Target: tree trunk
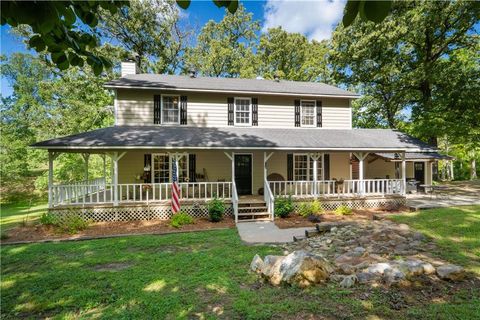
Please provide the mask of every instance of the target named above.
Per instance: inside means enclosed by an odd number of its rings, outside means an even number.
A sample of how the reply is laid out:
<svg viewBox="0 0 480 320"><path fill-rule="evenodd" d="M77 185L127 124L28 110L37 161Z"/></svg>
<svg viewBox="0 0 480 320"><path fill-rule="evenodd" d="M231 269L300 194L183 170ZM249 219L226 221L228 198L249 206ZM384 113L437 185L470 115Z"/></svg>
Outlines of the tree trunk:
<svg viewBox="0 0 480 320"><path fill-rule="evenodd" d="M477 179L476 168L476 160L473 156L472 159L470 161L470 180L474 180Z"/></svg>

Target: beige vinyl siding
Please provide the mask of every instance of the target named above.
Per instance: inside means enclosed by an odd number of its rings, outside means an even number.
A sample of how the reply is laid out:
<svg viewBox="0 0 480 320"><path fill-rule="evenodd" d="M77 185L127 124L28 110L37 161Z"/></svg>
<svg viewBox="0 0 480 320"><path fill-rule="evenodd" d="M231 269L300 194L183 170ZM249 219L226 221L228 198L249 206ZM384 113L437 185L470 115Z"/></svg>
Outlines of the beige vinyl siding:
<svg viewBox="0 0 480 320"><path fill-rule="evenodd" d="M213 182L220 180L231 181L231 160L221 151L214 150L208 151L188 150L185 152L196 154L196 170L197 174L203 174L205 169L208 177L208 181ZM143 174L144 162L144 154L167 153L170 151L160 150L142 151L138 150L128 151L119 161L119 184L132 183L142 183L144 182L135 178ZM264 153L260 151L250 151L246 150L239 153L251 154L253 166L252 171L252 194L258 194L258 189L263 188L264 178L263 165L264 157ZM349 153L335 153L330 155L330 178L343 179L349 179ZM274 153L267 163L267 174L276 173L287 179L287 156L288 152L283 151ZM227 151L230 155L232 151Z"/></svg>
<svg viewBox="0 0 480 320"><path fill-rule="evenodd" d="M337 180L344 179L350 179L349 153L330 153L330 179L336 178ZM267 175L274 173L280 174L287 181L287 154L297 152L289 152L283 151L281 152L275 152L272 156L267 163ZM303 153L302 151L297 153Z"/></svg>
<svg viewBox="0 0 480 320"><path fill-rule="evenodd" d="M294 117L294 101L302 97L233 95L231 94L187 92L163 92L152 90L117 89L117 99L116 103L117 125L153 125L153 96L157 94L187 95L187 124L192 126L211 127L224 127L228 125L228 118L227 97L258 97L258 126L270 128L295 128ZM319 98L322 102L322 123L324 128L333 129L351 129L351 115L350 100L345 98ZM312 98L305 98L305 100L312 100Z"/></svg>
<svg viewBox="0 0 480 320"><path fill-rule="evenodd" d="M373 179L378 178L385 179L388 174L390 179L395 179L395 162L391 161L386 161L382 159L378 159L370 163L366 162L365 169L366 167L365 174L365 179ZM414 169L413 162L406 162L406 171L407 179L414 178ZM401 174L401 161L400 163L400 176Z"/></svg>

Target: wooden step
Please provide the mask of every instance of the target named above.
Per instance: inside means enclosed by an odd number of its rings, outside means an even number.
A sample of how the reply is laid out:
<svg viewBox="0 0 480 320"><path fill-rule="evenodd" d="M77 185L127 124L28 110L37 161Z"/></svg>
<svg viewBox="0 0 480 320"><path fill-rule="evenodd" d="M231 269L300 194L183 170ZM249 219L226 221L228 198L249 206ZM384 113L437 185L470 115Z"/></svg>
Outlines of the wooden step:
<svg viewBox="0 0 480 320"><path fill-rule="evenodd" d="M265 207L266 205L266 203L265 202L261 202L247 203L248 202L243 203L239 202L238 205L239 208L243 208L256 207Z"/></svg>
<svg viewBox="0 0 480 320"><path fill-rule="evenodd" d="M238 217L245 216L259 216L270 215L270 213L264 211L262 212L244 212L240 213L239 211L238 216Z"/></svg>
<svg viewBox="0 0 480 320"><path fill-rule="evenodd" d="M245 212L251 212L253 210L259 210L266 211L267 209L267 207L265 206L258 206L256 207L239 207L238 209L239 213L240 211Z"/></svg>
<svg viewBox="0 0 480 320"><path fill-rule="evenodd" d="M238 223L245 222L249 222L266 221L271 221L271 219L269 218L257 218L253 219L240 219L237 221Z"/></svg>

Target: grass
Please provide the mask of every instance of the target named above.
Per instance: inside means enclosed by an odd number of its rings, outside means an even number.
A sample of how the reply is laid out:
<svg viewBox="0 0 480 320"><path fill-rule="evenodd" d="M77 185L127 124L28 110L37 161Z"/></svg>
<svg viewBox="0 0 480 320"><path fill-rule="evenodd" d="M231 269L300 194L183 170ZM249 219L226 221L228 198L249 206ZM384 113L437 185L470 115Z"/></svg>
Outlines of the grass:
<svg viewBox="0 0 480 320"><path fill-rule="evenodd" d="M435 240L440 249L436 255L449 261L463 266L467 269L480 275L480 205L475 206L467 206L447 208L424 210L396 216L392 217L395 221L408 224Z"/></svg>
<svg viewBox="0 0 480 320"><path fill-rule="evenodd" d="M30 222L37 220L40 215L45 211L46 213L47 205L46 201L36 200L31 202L27 200L22 201L8 204L2 204L0 212L0 227L2 232L13 227L23 223L24 221L29 223Z"/></svg>
<svg viewBox="0 0 480 320"><path fill-rule="evenodd" d="M1 307L3 319L32 318L74 319L82 318L117 319L149 318L168 319L268 319L272 318L291 319L315 318L338 319L390 318L395 319L475 319L480 317L480 288L445 293L448 301L427 301L414 298L408 307L397 310L392 306L392 299L397 299L389 290L359 286L351 290L341 289L333 283L304 290L293 287L276 288L258 281L257 276L248 272L249 264L254 255L281 254L281 248L270 246L248 246L242 243L234 229L156 236L141 236L84 241L6 246L1 247Z"/></svg>

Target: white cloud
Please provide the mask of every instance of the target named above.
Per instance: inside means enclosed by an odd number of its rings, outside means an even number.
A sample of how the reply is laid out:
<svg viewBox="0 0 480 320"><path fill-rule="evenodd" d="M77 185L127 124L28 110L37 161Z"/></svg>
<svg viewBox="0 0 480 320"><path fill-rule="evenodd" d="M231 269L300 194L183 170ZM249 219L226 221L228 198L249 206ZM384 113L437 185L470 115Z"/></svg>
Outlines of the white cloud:
<svg viewBox="0 0 480 320"><path fill-rule="evenodd" d="M262 31L265 32L270 28L281 26L285 30L289 32L294 32L303 34L310 39L321 40L330 38L333 30L343 16L343 11L346 0L335 0L331 1L321 0L301 0L267 0L264 10L264 21Z"/></svg>

